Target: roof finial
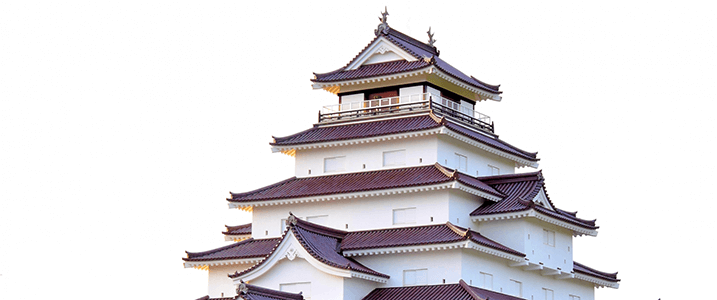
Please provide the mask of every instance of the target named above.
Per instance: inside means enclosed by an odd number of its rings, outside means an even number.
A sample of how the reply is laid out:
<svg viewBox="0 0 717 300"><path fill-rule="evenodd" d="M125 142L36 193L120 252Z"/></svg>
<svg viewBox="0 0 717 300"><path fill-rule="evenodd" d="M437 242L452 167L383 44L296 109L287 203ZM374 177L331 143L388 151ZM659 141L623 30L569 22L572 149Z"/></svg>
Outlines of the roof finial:
<svg viewBox="0 0 717 300"><path fill-rule="evenodd" d="M248 288L245 282L244 283L242 279L239 286L238 284L236 292L238 295L242 295L247 293L248 292Z"/></svg>
<svg viewBox="0 0 717 300"><path fill-rule="evenodd" d="M387 16L390 14L387 12L387 8L385 5L385 11L381 13L382 17L378 17L381 22L378 26L378 27L375 31L375 35L377 36L382 33L384 34L388 34L389 25L387 23Z"/></svg>
<svg viewBox="0 0 717 300"><path fill-rule="evenodd" d="M435 33L431 33L431 28L429 25L429 30L427 32L429 39L428 44L433 47L436 41L433 37Z"/></svg>

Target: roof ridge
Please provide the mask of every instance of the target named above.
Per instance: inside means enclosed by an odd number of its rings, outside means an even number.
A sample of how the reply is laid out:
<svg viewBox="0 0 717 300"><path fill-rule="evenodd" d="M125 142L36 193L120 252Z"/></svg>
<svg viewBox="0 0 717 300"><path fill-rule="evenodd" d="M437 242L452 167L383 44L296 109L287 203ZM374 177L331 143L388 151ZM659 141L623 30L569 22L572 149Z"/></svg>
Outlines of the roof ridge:
<svg viewBox="0 0 717 300"><path fill-rule="evenodd" d="M392 35L404 41L422 49L438 57L440 52L439 52L435 46L431 46L420 41L408 35L393 28L389 28L388 36Z"/></svg>
<svg viewBox="0 0 717 300"><path fill-rule="evenodd" d="M234 247L244 244L249 243L255 240L254 238L248 238L248 239L228 245L213 249L205 251L199 252L192 252L184 251L187 255L187 259L194 258L198 256L203 256L215 253L221 251L233 248Z"/></svg>
<svg viewBox="0 0 717 300"><path fill-rule="evenodd" d="M303 299L303 295L302 292L296 293L290 293L288 292L275 290L248 284L241 280L240 284L237 288L237 294L244 295L250 293L262 295L267 296L278 299Z"/></svg>
<svg viewBox="0 0 717 300"><path fill-rule="evenodd" d="M485 299L481 297L476 293L475 292L463 279L460 279L459 282L459 286L465 291L475 300L487 300L487 298Z"/></svg>

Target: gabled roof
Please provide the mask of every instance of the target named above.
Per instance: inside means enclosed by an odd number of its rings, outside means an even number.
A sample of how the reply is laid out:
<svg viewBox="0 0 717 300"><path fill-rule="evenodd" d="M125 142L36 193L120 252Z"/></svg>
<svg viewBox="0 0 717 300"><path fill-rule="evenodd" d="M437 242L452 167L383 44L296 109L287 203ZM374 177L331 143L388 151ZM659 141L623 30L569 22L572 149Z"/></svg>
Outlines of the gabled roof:
<svg viewBox="0 0 717 300"><path fill-rule="evenodd" d="M347 193L439 184L456 181L468 186L493 197L501 198L503 195L487 185L474 178L444 167L438 164L433 165L372 171L300 178L294 177L253 191L242 193L231 193L231 198L226 199L231 202L249 202L296 198Z"/></svg>
<svg viewBox="0 0 717 300"><path fill-rule="evenodd" d="M458 284L447 284L383 288L379 288L375 289L362 299L365 300L488 300L525 300L522 298L516 297L493 291L483 289L471 286L461 279Z"/></svg>
<svg viewBox="0 0 717 300"><path fill-rule="evenodd" d="M304 300L303 295L300 293L297 294L274 290L248 284L241 282L237 289L238 292L237 299L250 300Z"/></svg>
<svg viewBox="0 0 717 300"><path fill-rule="evenodd" d="M387 31L382 32L375 38L344 67L334 71L326 73L314 73L315 77L312 82L329 82L372 77L406 72L416 70L430 66L434 66L447 74L464 83L474 87L491 93L498 94L502 93L499 89L500 85L492 85L485 83L465 74L440 58L439 57L439 51L434 47L421 42L402 33L390 27ZM354 70L346 69L355 62L366 51L376 42L383 38L392 43L415 58L415 61L394 61L376 64L364 65Z"/></svg>
<svg viewBox="0 0 717 300"><path fill-rule="evenodd" d="M281 240L264 259L257 264L241 272L236 272L228 277L232 278L239 278L252 272L265 265L268 261L276 261L277 255L284 254L276 252L283 244L287 243L289 236L295 237L303 249L314 259L330 267L360 273L374 277L384 278L384 280L390 278L388 275L377 272L365 266L351 258L344 257L340 252L340 245L341 241L347 232L334 229L322 226L301 220L290 214L287 230L282 237Z"/></svg>
<svg viewBox="0 0 717 300"><path fill-rule="evenodd" d="M506 195L503 200L496 202L487 201L469 215L474 216L479 216L517 212L530 210L532 209L539 213L549 217L592 230L599 228L595 224L595 220L586 220L575 217L577 213L569 212L556 208L545 192L548 202L547 207L535 204L533 200L541 190L546 191L545 187L544 178L541 171L536 172L493 176L478 178L483 182Z"/></svg>
<svg viewBox="0 0 717 300"><path fill-rule="evenodd" d="M233 300L236 298L232 297L227 297L211 298L211 297L207 295L196 299L197 300Z"/></svg>
<svg viewBox="0 0 717 300"><path fill-rule="evenodd" d="M615 283L621 281L617 277L618 272L612 273L603 272L586 266L580 263L573 261L573 268L574 272L580 273L591 276L595 277Z"/></svg>
<svg viewBox="0 0 717 300"><path fill-rule="evenodd" d="M249 224L245 224L234 226L230 226L226 225L224 226L228 229L226 231L222 232L224 235L234 236L232 235L250 235L252 232L252 223L247 223Z"/></svg>
<svg viewBox="0 0 717 300"><path fill-rule="evenodd" d="M491 137L466 128L447 118L440 118L432 114L418 116L366 122L335 126L319 126L315 124L313 128L285 137L273 137L274 142L269 144L278 147L358 139L426 130L438 128L444 126L459 135L498 151L532 162L538 162L537 152L528 152L511 145L497 137Z"/></svg>
<svg viewBox="0 0 717 300"><path fill-rule="evenodd" d="M182 259L185 261L210 261L215 260L238 259L264 257L278 244L280 240L279 238L264 239L257 239L249 238L249 239L226 246L203 252L187 252L187 257Z"/></svg>
<svg viewBox="0 0 717 300"><path fill-rule="evenodd" d="M341 250L345 251L369 249L422 245L443 244L469 240L480 245L495 249L509 254L524 257L524 254L487 238L474 231L454 225L449 222L444 224L421 226L359 231L351 232L346 234L341 244Z"/></svg>

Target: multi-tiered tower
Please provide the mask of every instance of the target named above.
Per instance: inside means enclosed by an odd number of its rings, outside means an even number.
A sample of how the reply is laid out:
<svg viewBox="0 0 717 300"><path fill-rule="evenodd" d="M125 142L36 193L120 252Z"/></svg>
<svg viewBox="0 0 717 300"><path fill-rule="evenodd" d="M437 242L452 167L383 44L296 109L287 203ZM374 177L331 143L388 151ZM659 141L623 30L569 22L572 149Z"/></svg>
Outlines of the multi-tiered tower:
<svg viewBox="0 0 717 300"><path fill-rule="evenodd" d="M601 272L573 261L572 237L597 235L597 224L556 207L548 196L541 171L515 174L515 168L539 166L536 153L524 151L499 139L489 117L476 111L477 104L486 100L501 100L499 86L487 84L465 74L442 60L429 29L429 43L423 43L388 26L386 11L376 31L376 37L344 67L329 73L315 74L312 86L338 95L338 104L324 106L314 127L286 137L275 137L271 150L295 157L295 177L249 192L230 194L229 207L252 212L253 223L227 227L226 238L237 243L209 251L187 254L184 266L209 270L209 298L278 299L551 299L594 299L594 287L619 287L616 273Z"/></svg>

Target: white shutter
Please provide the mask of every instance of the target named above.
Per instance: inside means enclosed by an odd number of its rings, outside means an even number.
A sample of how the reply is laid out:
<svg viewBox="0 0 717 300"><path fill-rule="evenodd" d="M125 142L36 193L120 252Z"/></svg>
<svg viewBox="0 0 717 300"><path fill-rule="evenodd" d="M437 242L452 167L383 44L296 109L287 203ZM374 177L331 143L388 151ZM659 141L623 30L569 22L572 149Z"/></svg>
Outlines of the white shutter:
<svg viewBox="0 0 717 300"><path fill-rule="evenodd" d="M414 224L416 219L416 208L404 208L402 209L394 209L393 212L393 224Z"/></svg>
<svg viewBox="0 0 717 300"><path fill-rule="evenodd" d="M341 156L339 157L335 157L325 158L324 161L324 172L329 173L329 172L333 172L344 171L345 169L345 156Z"/></svg>
<svg viewBox="0 0 717 300"><path fill-rule="evenodd" d="M306 218L306 221L317 224L322 225L326 225L328 220L328 215L321 215L319 216L311 216Z"/></svg>
<svg viewBox="0 0 717 300"><path fill-rule="evenodd" d="M395 151L391 151L383 152L383 166L396 166L405 165L406 163L406 151L404 150L397 150Z"/></svg>
<svg viewBox="0 0 717 300"><path fill-rule="evenodd" d="M463 155L456 153L455 152L457 165L456 169L457 169L460 171L467 172L467 157Z"/></svg>

